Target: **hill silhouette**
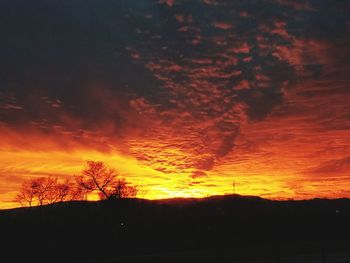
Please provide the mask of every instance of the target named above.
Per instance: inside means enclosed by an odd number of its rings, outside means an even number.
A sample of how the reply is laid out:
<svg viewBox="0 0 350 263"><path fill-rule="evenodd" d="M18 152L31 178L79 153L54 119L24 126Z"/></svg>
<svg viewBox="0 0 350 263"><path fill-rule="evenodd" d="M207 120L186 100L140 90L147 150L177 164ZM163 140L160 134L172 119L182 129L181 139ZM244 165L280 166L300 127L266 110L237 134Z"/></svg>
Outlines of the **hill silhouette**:
<svg viewBox="0 0 350 263"><path fill-rule="evenodd" d="M205 262L224 262L227 257L239 259L258 258L278 259L281 255L291 255L303 253L316 253L325 254L335 251L350 250L350 199L318 199L298 201L274 201L252 196L229 196L216 196L200 199L191 198L187 199L148 200L138 199L124 199L94 202L78 201L53 204L41 207L21 208L0 211L0 232L5 244L2 248L2 257L10 257L12 262L22 261L39 262L88 262L106 262L100 260L115 259L107 262L155 262L154 257L147 261L145 255L187 253L193 251L200 253L209 253L200 261ZM133 261L117 261L131 256L136 257Z"/></svg>

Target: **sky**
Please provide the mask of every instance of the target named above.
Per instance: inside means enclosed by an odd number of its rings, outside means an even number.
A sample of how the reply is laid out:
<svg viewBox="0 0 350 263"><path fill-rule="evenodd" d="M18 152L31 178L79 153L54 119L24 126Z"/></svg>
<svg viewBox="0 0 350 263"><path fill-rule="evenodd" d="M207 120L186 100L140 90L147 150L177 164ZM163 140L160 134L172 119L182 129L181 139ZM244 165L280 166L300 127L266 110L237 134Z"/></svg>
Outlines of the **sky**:
<svg viewBox="0 0 350 263"><path fill-rule="evenodd" d="M13 199L22 183L33 178L56 175L59 179L72 178L80 173L87 160L103 161L132 183L142 187L138 197L150 199L181 197L204 197L212 195L235 193L277 199L297 199L350 197L350 7L349 1L319 0L251 0L247 1L223 0L117 0L66 0L3 0L0 9L0 209L17 206Z"/></svg>

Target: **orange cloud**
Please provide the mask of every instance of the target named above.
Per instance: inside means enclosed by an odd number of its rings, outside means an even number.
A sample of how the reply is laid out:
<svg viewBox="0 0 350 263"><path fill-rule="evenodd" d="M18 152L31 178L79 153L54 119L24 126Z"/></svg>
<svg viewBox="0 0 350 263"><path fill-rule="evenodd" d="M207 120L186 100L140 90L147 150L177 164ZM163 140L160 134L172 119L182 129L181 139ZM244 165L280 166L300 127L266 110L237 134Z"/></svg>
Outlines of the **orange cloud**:
<svg viewBox="0 0 350 263"><path fill-rule="evenodd" d="M347 83L343 81L347 76L339 75L331 77L324 75L320 80L303 82L293 89L286 90L284 104L272 111L266 119L255 122L249 122L241 127L240 134L235 143L235 148L229 155L225 156L211 172L231 176L239 183L236 189L240 192L273 197L294 198L300 199L304 198L325 197L329 198L340 197L348 197L350 193L348 184L350 177L350 167L349 163L350 149L349 132L350 122L349 118L350 110L346 102L350 100L350 96L346 88Z"/></svg>
<svg viewBox="0 0 350 263"><path fill-rule="evenodd" d="M118 170L132 182L145 188L141 197L147 198L198 197L216 194L233 193L232 181L236 181L236 192L275 198L307 198L320 196L335 197L348 196L349 120L348 62L349 52L349 20L343 4L311 4L307 1L272 0L264 2L264 8L248 1L211 0L193 1L160 0L155 3L128 7L118 15L107 12L92 31L90 23L91 14L82 12L81 23L77 29L63 6L60 10L47 6L51 13L61 12L62 25L28 6L35 16L29 17L25 33L21 27L16 28L0 44L5 46L3 75L7 80L1 83L0 104L0 207L13 207L12 199L19 185L27 178L55 174L61 179L78 174L87 159L101 160ZM7 48L18 45L17 35L37 35L37 20L30 17L38 17L47 23L39 38L28 42L28 52L41 63L27 61L21 52L12 52ZM52 40L52 34L44 30L55 26L67 45L60 45ZM16 24L17 18L8 16L9 24ZM78 34L72 39L70 28L76 28ZM123 10L117 0L112 6L117 10ZM109 10L110 3L102 3L103 10ZM47 50L37 50L43 43L47 43ZM99 39L89 43L85 39ZM325 13L331 17L324 21Z"/></svg>
<svg viewBox="0 0 350 263"><path fill-rule="evenodd" d="M232 26L231 24L223 22L214 22L214 27L218 28L219 29L226 30L231 28Z"/></svg>

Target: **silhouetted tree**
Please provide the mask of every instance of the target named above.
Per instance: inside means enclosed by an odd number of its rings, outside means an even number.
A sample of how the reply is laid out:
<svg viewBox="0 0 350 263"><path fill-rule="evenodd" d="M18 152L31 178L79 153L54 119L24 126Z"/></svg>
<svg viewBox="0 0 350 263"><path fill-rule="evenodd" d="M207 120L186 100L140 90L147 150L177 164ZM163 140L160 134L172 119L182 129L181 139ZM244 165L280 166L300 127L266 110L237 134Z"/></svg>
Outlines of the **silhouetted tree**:
<svg viewBox="0 0 350 263"><path fill-rule="evenodd" d="M138 192L138 187L136 186L131 185L123 178L119 179L118 179L112 193L111 197L116 198L135 198Z"/></svg>
<svg viewBox="0 0 350 263"><path fill-rule="evenodd" d="M59 182L57 177L50 176L37 178L31 180L23 183L19 191L14 200L22 206L30 206L37 205L41 206L47 204L52 204L52 203L86 199L88 194L94 191L98 191L101 199L120 198L132 198L136 196L138 192L138 187L130 184L123 178L119 178L119 174L116 170L106 167L103 162L87 161L87 167L81 172L83 173L74 179L76 180L67 179L63 182Z"/></svg>
<svg viewBox="0 0 350 263"><path fill-rule="evenodd" d="M51 204L57 202L61 202L65 201L82 199L82 193L78 186L74 181L67 179L63 183L59 183L57 177L47 176L33 179L29 181L23 183L19 191L14 200L22 206L27 206L38 205Z"/></svg>
<svg viewBox="0 0 350 263"><path fill-rule="evenodd" d="M74 180L68 179L67 178L61 186L60 185L61 201L66 201L79 200L86 199L87 191L81 187L75 178Z"/></svg>
<svg viewBox="0 0 350 263"><path fill-rule="evenodd" d="M37 179L36 181L38 185L36 191L36 197L40 206L47 204L55 203L58 199L57 186L57 177L52 177L48 176L46 177L42 177Z"/></svg>
<svg viewBox="0 0 350 263"><path fill-rule="evenodd" d="M61 202L68 201L68 200L70 193L71 189L70 185L67 181L63 183L58 183L55 187L55 193L57 197L57 202Z"/></svg>
<svg viewBox="0 0 350 263"><path fill-rule="evenodd" d="M23 183L18 193L14 199L14 201L18 203L22 206L26 206L30 207L34 204L36 196L38 185L38 183L36 179L29 181Z"/></svg>
<svg viewBox="0 0 350 263"><path fill-rule="evenodd" d="M91 192L98 191L101 199L118 198L135 197L137 193L137 187L131 185L123 178L119 178L119 173L114 169L108 168L103 162L99 161L87 161L87 167L82 171L82 175L78 176L77 181L78 185L85 190Z"/></svg>
<svg viewBox="0 0 350 263"><path fill-rule="evenodd" d="M113 169L107 168L103 162L87 161L87 167L82 171L82 175L78 177L77 181L80 186L87 191L92 192L97 190L102 197L108 199L111 195L112 190L116 182L117 176L117 172Z"/></svg>
<svg viewBox="0 0 350 263"><path fill-rule="evenodd" d="M53 194L55 198L55 202L61 202L84 199L84 194L78 185L75 180L69 179L67 179L61 183L56 183L53 188L51 193Z"/></svg>

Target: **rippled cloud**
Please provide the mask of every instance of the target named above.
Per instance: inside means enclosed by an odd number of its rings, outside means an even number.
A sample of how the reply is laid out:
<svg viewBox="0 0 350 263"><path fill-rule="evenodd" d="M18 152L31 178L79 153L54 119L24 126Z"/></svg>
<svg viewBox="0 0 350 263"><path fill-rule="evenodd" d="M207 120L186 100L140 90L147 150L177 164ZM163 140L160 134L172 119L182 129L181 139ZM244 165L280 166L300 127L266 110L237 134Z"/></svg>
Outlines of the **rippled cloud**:
<svg viewBox="0 0 350 263"><path fill-rule="evenodd" d="M99 158L120 169L135 182L145 185L150 198L181 196L203 196L232 192L232 180L237 181L237 190L242 193L273 197L294 198L315 197L322 189L330 196L347 196L348 169L349 105L349 62L350 16L346 11L350 6L345 2L306 0L295 1L283 0L244 1L206 0L183 1L179 0L129 1L124 0L113 2L42 2L17 4L12 1L5 1L0 12L3 22L0 26L4 34L0 47L1 60L0 89L0 151L1 155L0 176L5 183L0 184L0 193L9 203L16 188L25 178L45 174L58 174L62 177L76 174L88 158ZM327 182L337 179L339 187L332 188ZM41 155L49 166L40 165Z"/></svg>

